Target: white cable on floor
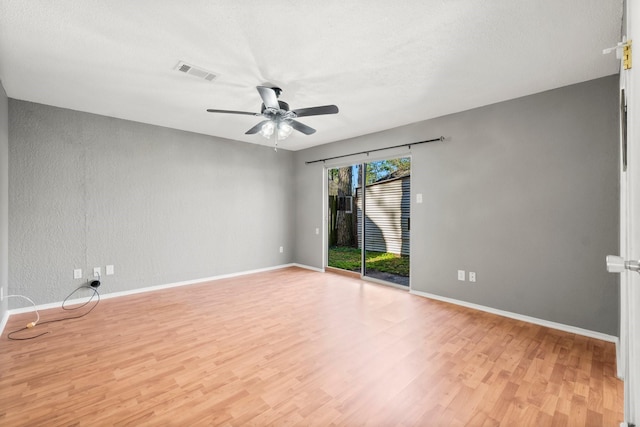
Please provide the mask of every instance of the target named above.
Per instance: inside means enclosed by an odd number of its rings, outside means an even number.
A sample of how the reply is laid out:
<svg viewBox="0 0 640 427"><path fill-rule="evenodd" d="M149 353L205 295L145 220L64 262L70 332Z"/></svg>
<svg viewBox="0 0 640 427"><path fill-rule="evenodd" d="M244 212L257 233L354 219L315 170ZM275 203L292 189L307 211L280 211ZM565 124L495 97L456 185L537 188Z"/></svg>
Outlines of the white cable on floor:
<svg viewBox="0 0 640 427"><path fill-rule="evenodd" d="M8 298L15 297L23 298L27 300L34 306L34 310L36 314L37 317L35 321L28 324L27 323L27 328L31 328L33 327L39 322L40 318L39 313L36 307L36 304L29 298L25 296L15 294L17 295L9 295L7 296Z"/></svg>

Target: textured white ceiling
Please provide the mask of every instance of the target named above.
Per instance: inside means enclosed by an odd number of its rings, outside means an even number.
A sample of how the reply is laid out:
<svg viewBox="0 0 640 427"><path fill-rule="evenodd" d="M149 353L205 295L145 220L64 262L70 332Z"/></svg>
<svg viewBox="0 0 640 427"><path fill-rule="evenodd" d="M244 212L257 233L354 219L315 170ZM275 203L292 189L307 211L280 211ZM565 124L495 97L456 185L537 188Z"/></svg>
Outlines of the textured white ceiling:
<svg viewBox="0 0 640 427"><path fill-rule="evenodd" d="M259 112L261 100L254 86L270 83L284 89L280 99L289 103L292 109L330 104L340 107L340 114L298 119L318 131L311 137L295 132L279 146L294 150L349 138L619 72L619 64L614 55L602 55L602 50L620 41L622 0L365 0L355 1L333 0L314 1L162 0L0 0L0 78L9 97L253 143L273 144L259 135L244 135L261 118L207 113L206 108ZM173 70L180 59L220 75L212 84Z"/></svg>

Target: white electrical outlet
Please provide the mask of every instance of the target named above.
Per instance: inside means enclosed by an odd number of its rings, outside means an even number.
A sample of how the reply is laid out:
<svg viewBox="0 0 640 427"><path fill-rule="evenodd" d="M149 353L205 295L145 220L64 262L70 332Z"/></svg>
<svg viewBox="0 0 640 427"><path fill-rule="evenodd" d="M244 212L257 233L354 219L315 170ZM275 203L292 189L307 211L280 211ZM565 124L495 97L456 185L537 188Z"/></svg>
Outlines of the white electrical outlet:
<svg viewBox="0 0 640 427"><path fill-rule="evenodd" d="M282 253L283 253L283 248L281 245L279 248L279 252Z"/></svg>
<svg viewBox="0 0 640 427"><path fill-rule="evenodd" d="M315 230L315 234L318 235L319 235L319 228L316 228Z"/></svg>
<svg viewBox="0 0 640 427"><path fill-rule="evenodd" d="M107 265L105 271L106 275L113 275L114 273L114 265Z"/></svg>
<svg viewBox="0 0 640 427"><path fill-rule="evenodd" d="M416 194L416 203L420 204L423 203L423 195L421 193L417 193L419 194Z"/></svg>
<svg viewBox="0 0 640 427"><path fill-rule="evenodd" d="M469 281L472 282L476 282L476 273L474 272L469 272Z"/></svg>
<svg viewBox="0 0 640 427"><path fill-rule="evenodd" d="M82 274L82 269L74 269L73 272L73 278L76 279L81 279L83 277Z"/></svg>
<svg viewBox="0 0 640 427"><path fill-rule="evenodd" d="M458 280L461 281L465 281L465 271L463 270L458 270L457 275Z"/></svg>
<svg viewBox="0 0 640 427"><path fill-rule="evenodd" d="M96 279L97 278L101 276L101 267L94 267L93 271L93 275Z"/></svg>

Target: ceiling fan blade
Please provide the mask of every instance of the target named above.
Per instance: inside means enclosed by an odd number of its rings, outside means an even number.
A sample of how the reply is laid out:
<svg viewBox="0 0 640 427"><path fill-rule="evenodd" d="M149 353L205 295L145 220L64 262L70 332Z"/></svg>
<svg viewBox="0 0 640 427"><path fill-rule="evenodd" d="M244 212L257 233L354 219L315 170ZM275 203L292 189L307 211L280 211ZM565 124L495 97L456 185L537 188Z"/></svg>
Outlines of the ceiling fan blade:
<svg viewBox="0 0 640 427"><path fill-rule="evenodd" d="M291 120L289 123L293 128L307 135L310 135L316 132L316 130L295 120Z"/></svg>
<svg viewBox="0 0 640 427"><path fill-rule="evenodd" d="M207 109L207 112L214 113L222 113L235 114L248 115L255 116L259 116L262 114L256 113L247 112L239 111L227 110Z"/></svg>
<svg viewBox="0 0 640 427"><path fill-rule="evenodd" d="M271 88L264 86L257 86L257 89L263 101L264 105L268 108L272 108L277 110L280 109L276 93L273 88Z"/></svg>
<svg viewBox="0 0 640 427"><path fill-rule="evenodd" d="M306 108L299 109L293 110L297 117L312 116L318 115L335 114L339 112L338 107L334 105L325 105L327 106L322 106Z"/></svg>
<svg viewBox="0 0 640 427"><path fill-rule="evenodd" d="M244 133L247 134L255 134L259 132L264 124L270 121L271 120L264 120L262 121Z"/></svg>

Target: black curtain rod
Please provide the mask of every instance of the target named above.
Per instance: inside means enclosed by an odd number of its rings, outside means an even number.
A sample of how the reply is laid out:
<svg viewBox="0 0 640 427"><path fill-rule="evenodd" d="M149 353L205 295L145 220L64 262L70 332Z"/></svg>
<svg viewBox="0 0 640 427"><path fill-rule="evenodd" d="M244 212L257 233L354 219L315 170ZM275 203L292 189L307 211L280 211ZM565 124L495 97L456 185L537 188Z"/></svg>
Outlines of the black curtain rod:
<svg viewBox="0 0 640 427"><path fill-rule="evenodd" d="M374 152L396 148L403 147L409 147L409 148L413 145L417 145L427 143L439 141L444 141L444 136L428 140L410 143L407 143L389 147L374 149L359 152L337 156L320 159L312 161L306 161L305 164L310 164L320 162L324 162L330 160L351 156L361 154L367 154Z"/></svg>

